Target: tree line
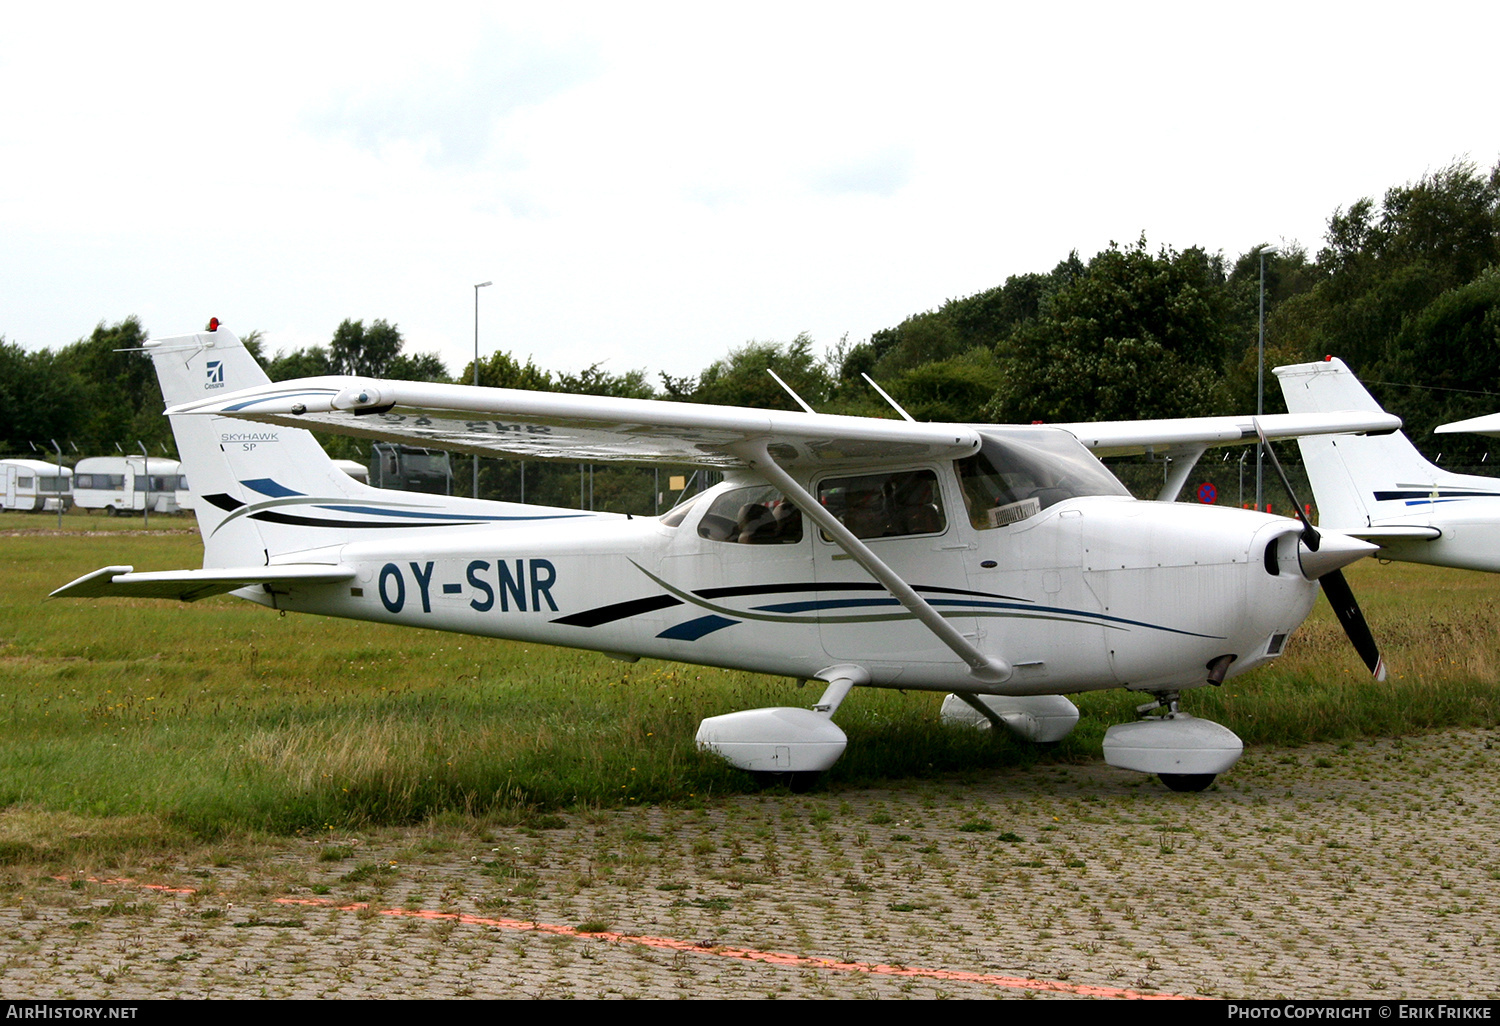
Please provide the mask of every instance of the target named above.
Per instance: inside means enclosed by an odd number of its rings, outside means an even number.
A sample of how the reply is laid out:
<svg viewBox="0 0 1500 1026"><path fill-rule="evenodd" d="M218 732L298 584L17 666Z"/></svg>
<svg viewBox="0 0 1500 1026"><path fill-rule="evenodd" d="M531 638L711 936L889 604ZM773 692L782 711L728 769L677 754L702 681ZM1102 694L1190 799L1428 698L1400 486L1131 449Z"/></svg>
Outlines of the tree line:
<svg viewBox="0 0 1500 1026"><path fill-rule="evenodd" d="M771 367L820 412L894 416L861 377L868 372L918 420L1013 423L1229 414L1254 410L1261 266L1265 268L1266 366L1342 356L1390 410L1403 417L1414 443L1431 449L1433 425L1500 409L1500 163L1487 172L1462 161L1332 212L1322 246L1314 255L1295 245L1271 254L1257 245L1233 260L1202 248L1151 247L1145 238L1109 246L1086 261L1074 251L1049 270L1016 275L989 290L948 301L852 344L846 337L823 354L805 333L785 342L750 341L693 376L605 371L599 364L577 373L551 371L502 351L480 360L482 385L785 409L798 407L765 372ZM133 316L58 350L26 351L0 338L0 447L14 453L55 438L89 454L135 447L136 440L172 448L157 383L141 347L146 331ZM452 376L436 354L408 354L398 327L383 321L345 320L327 345L264 356L258 332L245 339L274 379L344 373L404 379L473 381L472 363ZM1488 442L1446 435L1444 462L1476 461ZM1283 410L1280 391L1269 372L1264 399L1268 412Z"/></svg>

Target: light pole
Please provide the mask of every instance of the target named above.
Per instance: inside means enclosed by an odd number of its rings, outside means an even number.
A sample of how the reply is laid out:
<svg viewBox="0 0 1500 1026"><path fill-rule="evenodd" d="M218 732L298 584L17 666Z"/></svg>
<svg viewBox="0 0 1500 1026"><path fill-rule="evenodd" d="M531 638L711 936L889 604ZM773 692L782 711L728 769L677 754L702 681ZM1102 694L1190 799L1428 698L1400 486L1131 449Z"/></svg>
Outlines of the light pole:
<svg viewBox="0 0 1500 1026"><path fill-rule="evenodd" d="M479 289L493 285L492 281L487 281L473 286L474 290L474 347L473 382L476 388L479 384L479 329L478 325L479 307ZM473 498L479 498L479 456L476 451L473 457Z"/></svg>
<svg viewBox="0 0 1500 1026"><path fill-rule="evenodd" d="M1265 263L1267 255L1273 255L1279 252L1278 248L1273 246L1263 246L1259 252L1259 268L1260 274L1259 297L1259 327L1256 419L1263 417L1265 324L1264 319L1265 279ZM1264 511L1263 492L1263 446L1257 446L1256 479L1256 511Z"/></svg>

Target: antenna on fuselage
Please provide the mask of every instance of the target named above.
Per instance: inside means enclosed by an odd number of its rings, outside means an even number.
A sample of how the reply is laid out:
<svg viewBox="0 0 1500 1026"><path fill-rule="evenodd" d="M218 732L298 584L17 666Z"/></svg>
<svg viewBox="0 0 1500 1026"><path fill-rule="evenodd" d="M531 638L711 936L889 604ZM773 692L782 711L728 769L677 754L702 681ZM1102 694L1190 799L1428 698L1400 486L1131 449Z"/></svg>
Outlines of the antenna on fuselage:
<svg viewBox="0 0 1500 1026"><path fill-rule="evenodd" d="M816 411L806 402L771 368L767 368L767 372L791 397L805 412L816 415Z"/></svg>
<svg viewBox="0 0 1500 1026"><path fill-rule="evenodd" d="M908 422L916 422L914 418L898 403L866 372L861 372L861 376L880 396Z"/></svg>

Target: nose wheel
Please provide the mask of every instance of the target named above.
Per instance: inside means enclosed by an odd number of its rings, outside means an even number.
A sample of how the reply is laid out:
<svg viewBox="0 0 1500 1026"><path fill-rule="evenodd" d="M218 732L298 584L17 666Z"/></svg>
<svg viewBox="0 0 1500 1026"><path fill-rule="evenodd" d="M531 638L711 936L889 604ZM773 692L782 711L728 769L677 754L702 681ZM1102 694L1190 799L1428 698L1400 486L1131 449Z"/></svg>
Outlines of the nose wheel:
<svg viewBox="0 0 1500 1026"><path fill-rule="evenodd" d="M1137 712L1142 718L1133 723L1115 725L1106 732L1103 746L1106 762L1112 766L1157 775L1165 787L1176 792L1197 792L1207 789L1220 773L1232 767L1242 754L1243 745L1238 736L1222 725L1181 712L1178 707L1178 692L1155 692L1155 700L1139 707ZM1146 715L1159 709L1166 710L1160 715Z"/></svg>

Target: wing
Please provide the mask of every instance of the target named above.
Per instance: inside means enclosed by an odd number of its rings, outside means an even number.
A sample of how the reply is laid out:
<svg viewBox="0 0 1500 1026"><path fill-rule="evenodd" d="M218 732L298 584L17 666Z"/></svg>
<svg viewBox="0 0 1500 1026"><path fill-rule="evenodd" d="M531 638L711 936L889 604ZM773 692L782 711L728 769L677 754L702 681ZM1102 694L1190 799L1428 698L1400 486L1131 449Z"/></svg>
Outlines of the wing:
<svg viewBox="0 0 1500 1026"><path fill-rule="evenodd" d="M285 564L271 566L164 571L135 573L132 566L110 566L90 573L52 592L48 598L64 597L79 598L110 597L169 598L190 602L213 595L226 593L250 585L306 585L332 583L353 579L356 571L347 567L325 564Z"/></svg>
<svg viewBox="0 0 1500 1026"><path fill-rule="evenodd" d="M625 462L734 468L749 465L739 451L748 442L766 442L771 456L783 466L958 458L972 454L980 445L978 430L965 426L910 423L901 421L442 384L366 380L333 377L275 383L168 409L168 415L215 415L468 453L589 462Z"/></svg>
<svg viewBox="0 0 1500 1026"><path fill-rule="evenodd" d="M902 421L454 385L325 377L270 384L171 408L169 415L215 415L470 453L590 462L631 462L728 468L747 466L737 451L746 441L766 440L772 457L784 466L964 457L979 448L979 430L1004 430L1003 426L925 424ZM1258 435L1249 415L1174 419L1060 424L1099 456L1110 456L1253 443ZM1400 418L1382 411L1266 415L1259 419L1267 438L1280 439L1319 434L1389 432L1401 428Z"/></svg>
<svg viewBox="0 0 1500 1026"><path fill-rule="evenodd" d="M1220 416L1176 419L1053 424L1072 433L1088 448L1100 456L1132 455L1147 452L1253 443L1258 440L1252 416ZM1401 428L1400 418L1380 411L1356 411L1345 412L1263 415L1258 420L1268 439L1287 439L1310 435L1360 433L1387 433Z"/></svg>

